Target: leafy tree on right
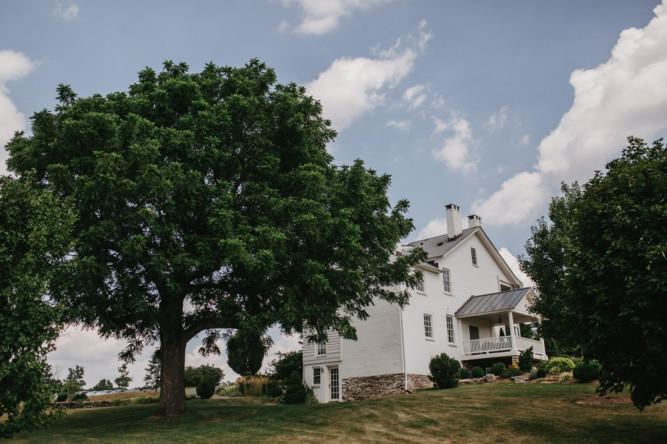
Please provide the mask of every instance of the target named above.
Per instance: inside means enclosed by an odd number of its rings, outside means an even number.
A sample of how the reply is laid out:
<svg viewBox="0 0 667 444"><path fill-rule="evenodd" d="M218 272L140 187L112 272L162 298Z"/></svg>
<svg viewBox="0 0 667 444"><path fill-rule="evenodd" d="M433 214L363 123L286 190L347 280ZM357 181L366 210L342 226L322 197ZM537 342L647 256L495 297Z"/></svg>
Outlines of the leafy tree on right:
<svg viewBox="0 0 667 444"><path fill-rule="evenodd" d="M521 268L536 281L539 294L533 309L547 319L549 333L566 345L580 345L586 360L597 359L601 365L599 392L619 392L629 385L633 402L640 410L667 397L667 331L667 204L667 160L666 147L661 138L649 146L640 138L630 137L621 157L608 163L605 172L599 172L585 185L563 186L563 196L553 198L549 208L550 224L541 218L526 245L527 256L520 258Z"/></svg>

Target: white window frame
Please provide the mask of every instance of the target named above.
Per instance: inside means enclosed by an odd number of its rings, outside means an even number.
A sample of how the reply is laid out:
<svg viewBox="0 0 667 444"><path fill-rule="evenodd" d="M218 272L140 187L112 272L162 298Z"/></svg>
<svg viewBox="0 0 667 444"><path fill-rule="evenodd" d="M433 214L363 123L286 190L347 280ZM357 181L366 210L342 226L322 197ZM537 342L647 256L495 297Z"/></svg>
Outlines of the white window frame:
<svg viewBox="0 0 667 444"><path fill-rule="evenodd" d="M446 321L447 337L449 344L455 344L454 322L453 316L451 315L446 315Z"/></svg>
<svg viewBox="0 0 667 444"><path fill-rule="evenodd" d="M416 291L421 293L425 293L425 285L423 279L422 281L417 283L415 287Z"/></svg>
<svg viewBox="0 0 667 444"><path fill-rule="evenodd" d="M327 349L326 342L320 341L322 342L317 342L316 347L316 356L323 356L327 354Z"/></svg>
<svg viewBox="0 0 667 444"><path fill-rule="evenodd" d="M452 293L451 277L451 273L450 269L444 268L442 269L443 277L443 290L447 293Z"/></svg>
<svg viewBox="0 0 667 444"><path fill-rule="evenodd" d="M313 385L315 386L319 386L321 383L321 368L319 367L313 367Z"/></svg>
<svg viewBox="0 0 667 444"><path fill-rule="evenodd" d="M424 313L423 316L424 326L424 330L425 338L429 340L433 340L433 317L432 315L428 313Z"/></svg>
<svg viewBox="0 0 667 444"><path fill-rule="evenodd" d="M471 257L472 263L474 266L478 266L478 262L477 260L476 249L473 247L471 247Z"/></svg>

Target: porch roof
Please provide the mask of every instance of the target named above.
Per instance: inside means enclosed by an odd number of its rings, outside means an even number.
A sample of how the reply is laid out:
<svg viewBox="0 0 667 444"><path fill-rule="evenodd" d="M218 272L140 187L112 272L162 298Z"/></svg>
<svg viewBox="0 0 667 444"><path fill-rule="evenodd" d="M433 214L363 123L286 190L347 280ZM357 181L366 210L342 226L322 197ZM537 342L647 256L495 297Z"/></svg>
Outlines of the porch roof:
<svg viewBox="0 0 667 444"><path fill-rule="evenodd" d="M455 314L458 318L490 313L514 310L531 290L530 288L517 289L482 295L471 296L457 311Z"/></svg>

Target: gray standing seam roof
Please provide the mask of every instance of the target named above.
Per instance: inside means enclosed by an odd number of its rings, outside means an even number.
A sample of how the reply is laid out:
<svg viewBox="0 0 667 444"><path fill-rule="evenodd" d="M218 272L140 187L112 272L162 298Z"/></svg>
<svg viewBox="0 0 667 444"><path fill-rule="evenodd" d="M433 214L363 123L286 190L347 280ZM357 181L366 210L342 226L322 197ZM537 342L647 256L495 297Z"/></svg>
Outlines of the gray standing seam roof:
<svg viewBox="0 0 667 444"><path fill-rule="evenodd" d="M455 315L459 317L505 310L511 310L515 308L531 289L529 288L520 288L522 289L511 290L483 295L472 296L456 311Z"/></svg>

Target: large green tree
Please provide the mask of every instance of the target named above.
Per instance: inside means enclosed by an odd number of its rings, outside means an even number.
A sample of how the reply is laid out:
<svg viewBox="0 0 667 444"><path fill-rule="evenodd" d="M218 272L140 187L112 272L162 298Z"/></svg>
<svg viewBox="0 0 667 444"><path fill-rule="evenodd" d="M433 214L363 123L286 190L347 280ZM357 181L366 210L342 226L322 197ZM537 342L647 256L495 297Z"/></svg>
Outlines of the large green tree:
<svg viewBox="0 0 667 444"><path fill-rule="evenodd" d="M48 282L54 270L62 264L68 251L68 231L73 219L71 211L66 204L47 192L36 191L26 182L0 176L0 416L7 415L7 421L0 421L0 436L11 436L14 432L39 427L49 420L50 416L44 412L50 404L54 389L46 381L50 374L45 355L53 349L60 325L60 310L48 294Z"/></svg>
<svg viewBox="0 0 667 444"><path fill-rule="evenodd" d="M661 138L650 145L638 138L630 137L621 157L608 163L604 172L599 172L584 186L563 187L564 195L553 199L549 209L550 224L540 220L525 248L528 255L520 260L523 269L536 281L539 292L534 308L550 320L552 334L570 344L581 344L585 359L597 359L602 364L599 391L620 391L629 386L634 404L640 409L667 397L667 314L667 203L667 149Z"/></svg>
<svg viewBox="0 0 667 444"><path fill-rule="evenodd" d="M124 337L130 344L121 356L129 360L148 343L160 343L162 370L159 413L177 416L185 411L184 374L185 347L189 340L204 332L204 352L216 352L220 329L234 329L259 334L276 323L286 332L310 331L319 340L332 328L346 337L356 336L350 322L353 317L367 318L366 308L375 296L399 304L407 301L407 291L391 292L388 286L398 283L415 284L417 277L411 273L411 265L421 259L419 251L390 261L396 242L412 230L412 222L404 216L409 204L402 200L392 208L386 194L391 179L366 168L360 160L349 166L336 166L325 147L335 136L318 102L306 95L303 86L277 84L274 71L255 60L240 68L207 65L201 73L189 73L187 65L167 62L160 73L146 68L128 91L79 99L68 86L59 85L56 111L43 110L32 116L32 136L18 135L8 144L10 169L21 175L33 174L35 187L45 187L76 200L77 214L74 246L68 275L53 282L53 296L66 305L73 320L98 328L102 337Z"/></svg>

